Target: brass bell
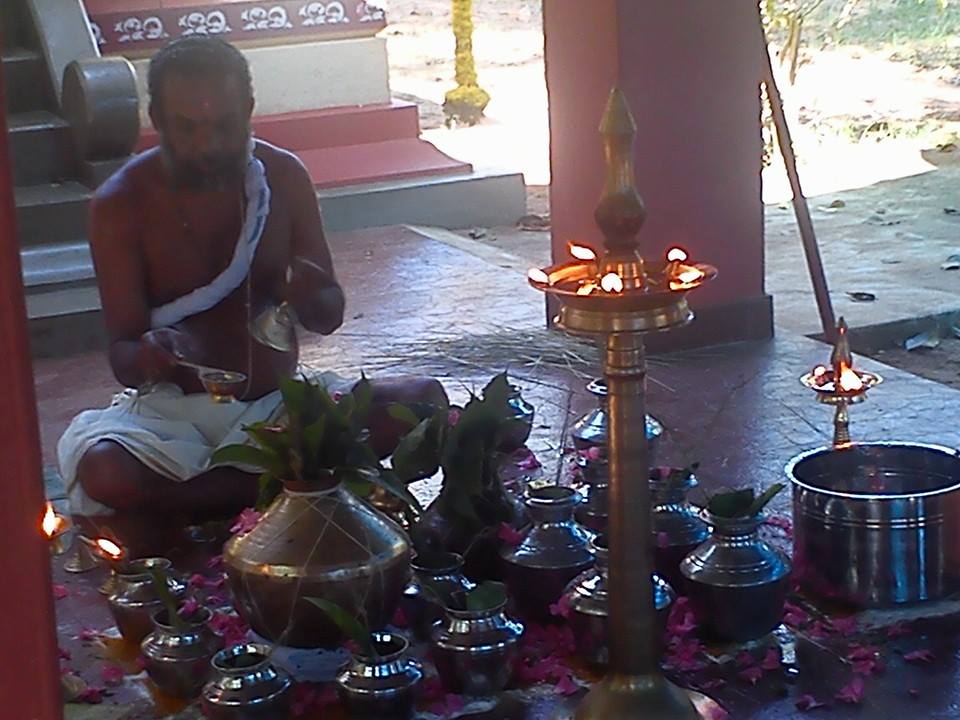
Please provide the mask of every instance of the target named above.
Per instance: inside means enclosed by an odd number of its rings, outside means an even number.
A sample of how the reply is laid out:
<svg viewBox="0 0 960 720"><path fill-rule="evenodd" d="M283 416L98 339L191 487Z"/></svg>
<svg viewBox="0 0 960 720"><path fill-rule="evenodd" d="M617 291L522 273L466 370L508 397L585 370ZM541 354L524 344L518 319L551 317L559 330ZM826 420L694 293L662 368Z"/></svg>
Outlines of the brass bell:
<svg viewBox="0 0 960 720"><path fill-rule="evenodd" d="M250 323L249 328L252 337L258 342L277 351L286 352L292 351L295 345L297 320L295 311L289 303L285 301L276 306L269 307L256 316Z"/></svg>

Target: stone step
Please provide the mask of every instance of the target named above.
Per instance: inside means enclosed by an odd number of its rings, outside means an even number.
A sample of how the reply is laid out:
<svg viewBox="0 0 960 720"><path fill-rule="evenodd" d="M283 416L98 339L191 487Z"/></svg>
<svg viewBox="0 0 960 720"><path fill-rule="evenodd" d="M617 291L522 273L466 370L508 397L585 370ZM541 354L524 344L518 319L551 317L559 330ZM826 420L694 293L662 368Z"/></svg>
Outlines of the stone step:
<svg viewBox="0 0 960 720"><path fill-rule="evenodd" d="M29 246L21 251L23 282L28 294L39 291L50 291L54 289L64 289L80 285L95 285L95 273L88 242L83 240L77 242L53 245Z"/></svg>
<svg viewBox="0 0 960 720"><path fill-rule="evenodd" d="M0 41L4 47L15 47L23 44L23 41L27 35L24 25L22 13L21 0L1 0L0 5Z"/></svg>
<svg viewBox="0 0 960 720"><path fill-rule="evenodd" d="M39 52L21 47L14 47L3 51L1 58L6 86L6 108L8 113L14 114L53 108L53 98L42 57Z"/></svg>
<svg viewBox="0 0 960 720"><path fill-rule="evenodd" d="M26 300L31 349L33 357L62 357L105 348L107 343L100 309L99 292L93 283L69 287L60 287L47 291L37 288L27 294Z"/></svg>
<svg viewBox="0 0 960 720"><path fill-rule="evenodd" d="M8 115L9 136L12 156L14 186L26 186L59 181L76 176L73 159L75 155L69 124L62 118L46 110L27 111Z"/></svg>
<svg viewBox="0 0 960 720"><path fill-rule="evenodd" d="M70 181L61 183L51 183L18 187L14 190L21 249L38 245L53 246L68 243L75 243L86 237L89 200L92 194L88 188L77 182Z"/></svg>

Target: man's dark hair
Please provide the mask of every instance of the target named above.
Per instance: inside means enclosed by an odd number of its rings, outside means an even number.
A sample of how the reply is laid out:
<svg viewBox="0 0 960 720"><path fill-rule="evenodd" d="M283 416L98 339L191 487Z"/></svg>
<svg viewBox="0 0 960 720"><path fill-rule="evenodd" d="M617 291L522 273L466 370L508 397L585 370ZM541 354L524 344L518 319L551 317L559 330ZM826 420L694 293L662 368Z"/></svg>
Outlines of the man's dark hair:
<svg viewBox="0 0 960 720"><path fill-rule="evenodd" d="M150 63L148 75L148 85L151 103L162 114L162 92L163 84L170 75L179 75L183 76L202 75L220 78L235 77L248 99L253 97L252 80L248 63L242 53L230 44L218 38L206 36L190 36L173 41L166 45L153 56Z"/></svg>

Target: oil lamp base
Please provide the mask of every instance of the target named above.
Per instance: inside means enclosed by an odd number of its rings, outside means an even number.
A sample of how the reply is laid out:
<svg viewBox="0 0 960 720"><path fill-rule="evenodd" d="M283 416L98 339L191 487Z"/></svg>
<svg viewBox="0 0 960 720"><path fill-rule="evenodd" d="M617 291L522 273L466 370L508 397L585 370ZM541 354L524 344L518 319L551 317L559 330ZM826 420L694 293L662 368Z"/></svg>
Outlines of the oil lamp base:
<svg viewBox="0 0 960 720"><path fill-rule="evenodd" d="M100 566L100 561L93 555L85 543L78 541L74 554L65 561L64 568L66 572L78 574L88 572Z"/></svg>
<svg viewBox="0 0 960 720"><path fill-rule="evenodd" d="M575 713L574 720L675 720L698 720L702 717L684 690L670 683L660 675L642 675L638 676L610 675L592 689L582 700Z"/></svg>

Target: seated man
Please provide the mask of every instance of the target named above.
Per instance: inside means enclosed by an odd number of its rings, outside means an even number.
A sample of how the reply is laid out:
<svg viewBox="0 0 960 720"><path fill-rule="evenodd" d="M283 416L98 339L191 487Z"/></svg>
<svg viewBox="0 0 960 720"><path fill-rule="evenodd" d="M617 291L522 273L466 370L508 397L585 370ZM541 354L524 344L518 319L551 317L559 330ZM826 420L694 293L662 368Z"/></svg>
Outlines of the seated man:
<svg viewBox="0 0 960 720"><path fill-rule="evenodd" d="M161 145L130 160L98 190L91 206L91 245L110 344L109 359L117 380L128 388L108 408L80 413L59 441L58 457L75 516L88 533L107 526L137 554L169 545L185 523L230 516L256 501L258 478L231 467L210 467L210 456L217 447L247 439L242 426L277 415L280 403L278 381L297 372L297 342L285 353L253 340L249 323L263 311L287 300L305 329L328 335L342 324L345 299L334 273L311 179L295 155L251 137L251 116L254 103L249 70L244 56L229 44L212 38L191 37L169 44L153 58L149 72L150 115ZM195 371L180 361L242 372L247 377L234 403L216 404L204 393ZM442 387L432 379L374 384L374 402L437 402L444 398ZM383 452L389 451L390 439L374 437ZM377 424L389 426L384 412Z"/></svg>

